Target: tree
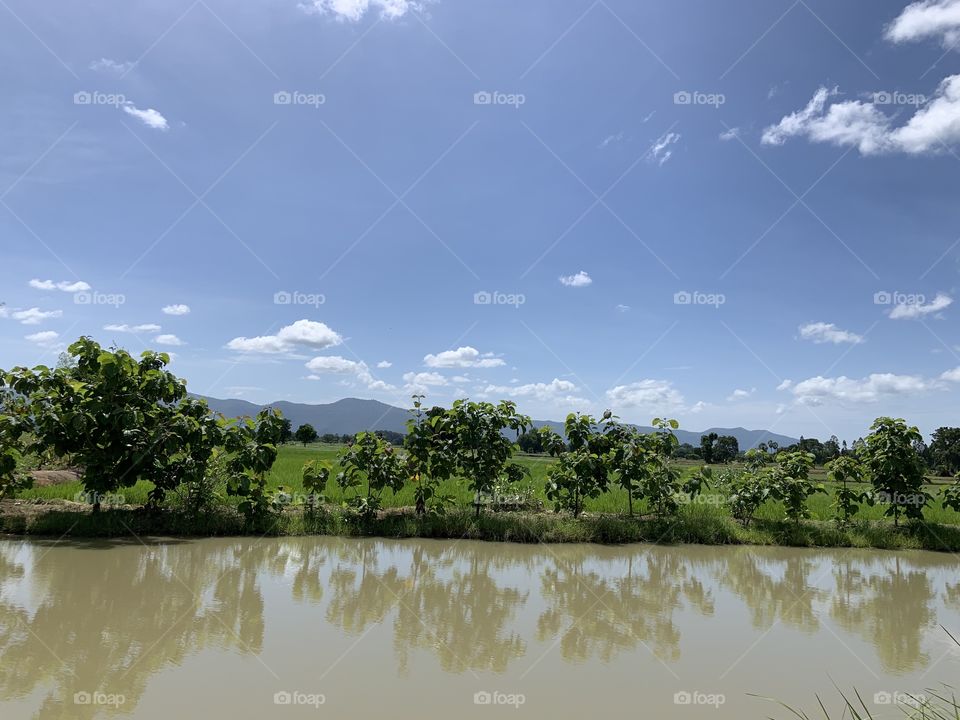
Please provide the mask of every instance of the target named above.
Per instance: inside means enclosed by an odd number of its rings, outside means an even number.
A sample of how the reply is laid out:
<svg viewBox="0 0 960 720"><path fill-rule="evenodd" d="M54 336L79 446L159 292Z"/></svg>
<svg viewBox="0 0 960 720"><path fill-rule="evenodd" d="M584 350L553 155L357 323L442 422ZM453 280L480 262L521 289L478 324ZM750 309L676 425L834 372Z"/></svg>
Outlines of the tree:
<svg viewBox="0 0 960 720"><path fill-rule="evenodd" d="M716 440L713 450L713 456L715 462L724 464L733 462L739 456L739 446L736 437L732 436L719 436Z"/></svg>
<svg viewBox="0 0 960 720"><path fill-rule="evenodd" d="M810 452L779 452L776 459L777 466L773 471L770 484L772 497L783 502L786 514L798 526L801 519L809 517L809 509L806 502L810 495L827 492L822 484L814 484L809 479L809 471L815 460L815 455Z"/></svg>
<svg viewBox="0 0 960 720"><path fill-rule="evenodd" d="M700 453L702 458L706 464L713 464L716 460L714 454L715 445L718 439L717 433L713 432L706 435L701 436L700 449Z"/></svg>
<svg viewBox="0 0 960 720"><path fill-rule="evenodd" d="M282 445L294 439L294 434L292 428L292 423L290 419L286 418L281 418L280 439L279 441Z"/></svg>
<svg viewBox="0 0 960 720"><path fill-rule="evenodd" d="M834 504L836 521L842 526L846 526L850 520L859 510L859 503L865 501L864 493L848 486L848 482L860 483L864 478L865 469L858 459L848 454L836 458L827 465L828 474L834 481L841 484L835 491L835 499Z"/></svg>
<svg viewBox="0 0 960 720"><path fill-rule="evenodd" d="M880 417L872 425L862 453L864 463L869 471L874 490L873 501L888 504L885 515L892 515L896 527L902 514L911 519L923 519L923 509L932 497L923 490L924 476L924 464L914 446L914 441L922 437L918 429L907 425L903 419Z"/></svg>
<svg viewBox="0 0 960 720"><path fill-rule="evenodd" d="M933 469L940 474L952 476L960 471L960 428L946 427L940 427L932 434L929 452Z"/></svg>
<svg viewBox="0 0 960 720"><path fill-rule="evenodd" d="M611 468L610 455L615 446L621 427L608 409L604 414L599 425L591 415L569 414L565 421L564 428L568 443L567 447L558 435L546 427L541 428L545 444L550 454L559 457L558 462L549 469L546 490L547 498L554 502L556 510L569 509L576 518L582 513L585 499L597 497L608 489Z"/></svg>
<svg viewBox="0 0 960 720"><path fill-rule="evenodd" d="M360 432L355 436L353 444L345 450L340 459L342 470L337 477L337 483L345 493L352 488L354 495L347 500L364 518L373 517L382 506L381 497L384 490L389 488L395 493L401 489L407 477L406 467L401 457L391 445L371 432ZM366 488L366 495L359 494L365 482Z"/></svg>
<svg viewBox="0 0 960 720"><path fill-rule="evenodd" d="M305 423L298 427L294 436L297 441L302 443L305 446L318 440L319 436L317 432L312 425Z"/></svg>
<svg viewBox="0 0 960 720"><path fill-rule="evenodd" d="M542 437L539 432L532 430L520 434L517 443L522 452L530 454L539 454L545 452Z"/></svg>
<svg viewBox="0 0 960 720"><path fill-rule="evenodd" d="M282 500L287 490L281 486L273 490L267 487L266 475L272 467L277 457L277 448L282 432L282 417L278 411L269 408L259 412L255 418L242 418L230 427L232 431L225 436L225 448L230 454L228 466L232 474L227 484L227 493L241 498L238 508L249 522L262 519L270 513L282 510Z"/></svg>
<svg viewBox="0 0 960 720"><path fill-rule="evenodd" d="M423 395L413 395L412 417L407 422L407 434L404 441L407 457L408 472L416 485L414 493L415 510L418 515L426 514L428 508L435 513L443 513L446 505L453 503L453 496L439 494L438 490L441 483L453 475L457 468L456 450L458 437L453 416L442 407L435 407L425 410L422 406Z"/></svg>

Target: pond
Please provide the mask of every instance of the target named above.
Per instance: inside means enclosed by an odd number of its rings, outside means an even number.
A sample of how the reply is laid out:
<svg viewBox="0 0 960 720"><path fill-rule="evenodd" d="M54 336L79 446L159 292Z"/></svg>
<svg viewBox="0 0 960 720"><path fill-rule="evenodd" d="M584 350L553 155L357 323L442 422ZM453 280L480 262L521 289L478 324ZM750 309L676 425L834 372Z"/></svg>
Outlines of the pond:
<svg viewBox="0 0 960 720"><path fill-rule="evenodd" d="M818 551L762 547L562 546L332 538L226 539L156 541L0 541L0 719L38 718L445 718L702 717L716 720L790 716L789 712L752 695L769 696L814 713L818 693L838 710L836 689L858 690L874 715L898 717L896 702L960 679L960 652L941 625L960 637L960 564L954 555L851 550Z"/></svg>

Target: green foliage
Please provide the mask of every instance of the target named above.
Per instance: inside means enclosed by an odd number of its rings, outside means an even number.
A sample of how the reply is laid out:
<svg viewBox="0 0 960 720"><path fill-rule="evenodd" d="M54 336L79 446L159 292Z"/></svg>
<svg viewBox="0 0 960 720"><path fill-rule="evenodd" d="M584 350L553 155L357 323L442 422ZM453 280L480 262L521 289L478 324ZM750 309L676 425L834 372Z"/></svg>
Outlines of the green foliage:
<svg viewBox="0 0 960 720"><path fill-rule="evenodd" d="M931 443L928 450L932 465L935 471L951 476L960 471L960 428L942 427L934 431Z"/></svg>
<svg viewBox="0 0 960 720"><path fill-rule="evenodd" d="M733 517L748 526L759 508L771 497L771 489L768 473L751 471L730 472L726 475L724 484L728 492L727 503Z"/></svg>
<svg viewBox="0 0 960 720"><path fill-rule="evenodd" d="M797 526L801 519L809 517L809 509L807 505L807 499L814 494L827 492L822 484L815 484L810 481L808 476L815 459L815 454L801 451L781 452L775 457L777 465L772 471L769 482L770 496L783 502L787 518L793 520Z"/></svg>
<svg viewBox="0 0 960 720"><path fill-rule="evenodd" d="M941 502L944 507L952 509L960 513L960 474L958 474L953 484L945 489L941 497Z"/></svg>
<svg viewBox="0 0 960 720"><path fill-rule="evenodd" d="M585 498L595 498L607 491L609 485L610 455L616 446L622 428L610 412L606 410L600 424L590 415L572 414L567 416L564 427L568 442L567 450L561 438L547 428L541 428L545 445L551 454L559 457L559 462L550 469L546 486L546 497L554 503L557 510L570 510L576 518L580 516Z"/></svg>
<svg viewBox="0 0 960 720"><path fill-rule="evenodd" d="M324 492L330 476L330 468L314 460L306 463L302 469L302 484L308 495L306 501L307 508L312 511L316 509L320 504L326 501Z"/></svg>
<svg viewBox="0 0 960 720"><path fill-rule="evenodd" d="M863 481L866 471L861 462L853 455L847 454L837 458L826 465L829 476L836 482L840 483L834 493L834 498L835 519L840 526L847 526L853 516L859 512L861 503L865 501L865 492L849 487L848 482L857 483Z"/></svg>
<svg viewBox="0 0 960 720"><path fill-rule="evenodd" d="M320 437L314 427L308 423L306 423L299 426L294 434L294 438L305 446L310 443L316 442Z"/></svg>
<svg viewBox="0 0 960 720"><path fill-rule="evenodd" d="M457 469L457 446L458 436L452 415L442 407L434 407L425 411L422 406L423 395L413 395L412 418L407 421L407 433L404 443L407 454L408 471L415 484L415 510L418 515L425 515L428 511L434 514L443 514L447 505L453 504L453 496L439 492L440 484L454 475Z"/></svg>
<svg viewBox="0 0 960 720"><path fill-rule="evenodd" d="M881 417L874 422L861 454L870 475L874 491L867 501L889 505L884 515L893 516L895 525L899 524L900 515L905 515L908 519L923 520L923 511L932 497L923 490L924 477L924 463L913 443L923 438L916 427L908 426L904 420Z"/></svg>
<svg viewBox="0 0 960 720"><path fill-rule="evenodd" d="M342 470L337 477L337 483L344 492L352 490L353 494L347 501L348 505L353 508L364 518L373 517L382 508L381 497L386 488L396 492L402 488L407 476L406 465L393 446L372 432L361 432L356 435L354 442L342 455L340 461Z"/></svg>
<svg viewBox="0 0 960 720"><path fill-rule="evenodd" d="M264 409L254 418L244 418L235 423L226 424L225 447L230 456L227 464L231 475L226 486L228 494L241 497L238 508L249 522L259 521L282 510L285 494L284 488L268 488L265 475L272 468L277 456L277 447L283 432L283 423L281 415L273 409Z"/></svg>

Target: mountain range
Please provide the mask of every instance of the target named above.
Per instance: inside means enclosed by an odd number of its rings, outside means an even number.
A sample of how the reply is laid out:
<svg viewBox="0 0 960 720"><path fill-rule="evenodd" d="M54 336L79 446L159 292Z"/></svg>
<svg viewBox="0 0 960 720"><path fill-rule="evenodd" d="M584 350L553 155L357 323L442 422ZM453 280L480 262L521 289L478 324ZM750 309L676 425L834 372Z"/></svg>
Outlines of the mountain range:
<svg viewBox="0 0 960 720"><path fill-rule="evenodd" d="M311 424L319 434L331 433L340 435L356 433L365 430L386 430L404 433L410 415L408 410L374 400L347 398L326 404L310 404L281 401L260 405L240 399L220 399L196 395L206 401L211 409L228 417L253 416L265 407L272 407L282 412L284 417L289 419L294 429L303 424ZM736 437L741 450L753 449L761 442L775 441L781 446L793 445L798 439L763 430L752 430L738 428L711 428L698 432L681 429L674 431L680 441L699 447L701 435L712 433ZM562 434L562 422L534 420L534 427L547 426ZM641 431L652 432L653 428L638 425Z"/></svg>

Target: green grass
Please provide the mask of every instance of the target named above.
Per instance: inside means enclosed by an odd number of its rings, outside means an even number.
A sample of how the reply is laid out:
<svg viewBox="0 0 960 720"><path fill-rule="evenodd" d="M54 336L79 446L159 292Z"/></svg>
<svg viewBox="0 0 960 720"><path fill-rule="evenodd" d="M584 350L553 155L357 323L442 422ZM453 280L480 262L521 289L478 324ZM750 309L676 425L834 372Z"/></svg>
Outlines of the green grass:
<svg viewBox="0 0 960 720"><path fill-rule="evenodd" d="M883 515L884 507L863 507L851 527L839 530L833 522L832 495L815 495L808 501L812 517L798 528L787 521L780 503L766 502L749 527L743 527L730 517L717 490L707 492L696 504L683 508L679 517L669 522L627 516L627 493L618 487L585 504L586 517L578 520L553 513L486 513L479 519L472 518L473 495L464 480L451 480L443 484L440 491L454 497L454 506L444 518L418 518L396 511L377 521L364 523L334 508L315 517L289 511L266 529L274 534L305 534L380 535L394 537L472 537L497 540L568 542L692 542L710 544L739 543L808 546L840 546L960 550L960 513L944 508L937 501L925 510L926 524L896 530ZM135 510L112 510L93 517L55 508L34 518L8 518L3 525L4 531L56 534L72 527L71 533L117 535L134 530L194 535L242 534L265 529L247 527L234 510L239 499L228 498L222 511L196 519L168 512L152 517ZM338 470L337 458L343 447L339 445L284 445L267 480L272 489L282 486L295 493L302 493L301 468L310 459L326 464L333 471L325 493L333 507L343 501L343 494L332 478ZM548 469L554 461L548 457L520 455L515 459L530 472L524 483L547 510L553 509L543 493ZM17 497L24 500L53 501L59 499L72 500L83 490L79 482L26 490ZM410 508L414 503L412 483L395 495L388 492L382 498L385 509ZM130 506L143 504L152 485L141 482L121 492ZM695 473L700 463L680 462L684 476ZM634 506L639 516L647 513L643 503ZM927 490L936 496L941 488L932 484Z"/></svg>

